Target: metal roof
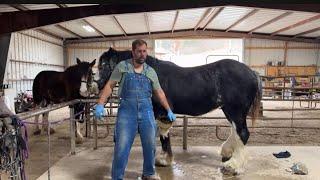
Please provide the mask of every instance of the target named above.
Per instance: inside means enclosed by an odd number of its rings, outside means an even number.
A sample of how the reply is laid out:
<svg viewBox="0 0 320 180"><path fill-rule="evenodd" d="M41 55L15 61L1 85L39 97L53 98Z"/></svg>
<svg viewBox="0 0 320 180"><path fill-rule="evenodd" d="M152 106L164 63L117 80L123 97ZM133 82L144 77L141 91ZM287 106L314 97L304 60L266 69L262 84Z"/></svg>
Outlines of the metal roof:
<svg viewBox="0 0 320 180"><path fill-rule="evenodd" d="M251 35L253 34L268 35L272 40L272 37L282 36L294 40L298 38L316 40L320 40L320 13L287 10L271 9L252 7L228 6L217 6L215 7L210 7L161 11L143 12L124 14L117 14L93 16L75 20L34 28L40 32L49 34L58 38L69 40L74 39L84 39L117 37L128 37L139 34L150 35L160 33L174 33L184 31L195 31L195 36L198 31L229 32L239 33ZM79 4L75 5L67 4L20 4L16 5L0 4L0 12L25 11L42 9L63 8L75 6L87 6L93 4ZM88 26L94 29L92 32L86 30L83 26ZM228 36L227 32L225 35Z"/></svg>

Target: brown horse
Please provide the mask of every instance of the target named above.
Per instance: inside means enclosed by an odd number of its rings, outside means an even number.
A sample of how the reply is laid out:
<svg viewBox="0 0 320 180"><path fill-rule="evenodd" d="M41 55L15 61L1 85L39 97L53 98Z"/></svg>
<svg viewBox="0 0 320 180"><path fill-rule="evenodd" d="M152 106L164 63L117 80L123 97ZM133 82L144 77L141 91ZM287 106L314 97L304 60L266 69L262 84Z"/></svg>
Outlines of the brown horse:
<svg viewBox="0 0 320 180"><path fill-rule="evenodd" d="M89 96L90 93L88 89L93 81L92 68L97 60L93 60L91 63L82 61L77 58L77 64L69 67L63 72L51 71L43 71L38 74L35 78L33 84L33 97L34 103L36 107L45 107L50 104L60 103ZM44 113L43 116L43 124L42 129L47 131L48 113ZM35 123L37 123L34 134L40 134L41 132L38 124L39 122L39 115L35 117ZM75 104L75 114L83 110L83 105L79 104ZM78 137L82 138L82 135L77 130ZM54 133L54 129L50 129L50 133ZM80 118L79 114L76 118Z"/></svg>

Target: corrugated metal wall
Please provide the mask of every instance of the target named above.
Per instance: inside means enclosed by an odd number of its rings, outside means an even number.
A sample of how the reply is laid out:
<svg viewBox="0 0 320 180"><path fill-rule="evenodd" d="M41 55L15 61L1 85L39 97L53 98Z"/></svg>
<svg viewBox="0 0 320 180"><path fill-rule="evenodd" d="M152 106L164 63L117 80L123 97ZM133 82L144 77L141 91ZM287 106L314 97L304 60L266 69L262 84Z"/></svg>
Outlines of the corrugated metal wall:
<svg viewBox="0 0 320 180"><path fill-rule="evenodd" d="M15 89L17 93L21 91L32 90L33 80L37 74L41 71L46 70L64 71L63 48L63 41L47 36L32 30L27 31L19 32L12 34L10 44L6 68L4 80L4 84L8 84L11 88Z"/></svg>
<svg viewBox="0 0 320 180"><path fill-rule="evenodd" d="M265 66L267 62L271 61L275 63L279 61L283 61L286 56L287 66L302 66L315 65L320 66L320 54L319 56L320 48L320 44L305 43L287 42L287 45L285 41L274 40L258 39L244 39L244 62L251 67L259 72L263 75L265 74ZM68 58L68 65L76 64L76 57L80 58L81 60L90 61L94 59L98 60L100 56L103 52L107 51L109 47L113 47L119 50L130 50L131 46L132 40L124 40L120 41L112 41L89 43L70 44L67 46ZM150 55L154 55L154 40L146 40L148 44L149 51L148 51ZM286 54L285 56L285 46L287 46Z"/></svg>
<svg viewBox="0 0 320 180"><path fill-rule="evenodd" d="M255 39L245 39L244 44L245 44L244 55L244 59L245 63L262 74L265 74L265 65L270 61L274 63L281 61L285 61L284 60L286 56L286 61L288 66L306 66L315 65L320 66L320 59L319 55L320 49L320 44L290 42L288 42L282 41L275 40ZM288 48L285 51L285 45Z"/></svg>
<svg viewBox="0 0 320 180"><path fill-rule="evenodd" d="M131 45L133 40L122 40L120 41L109 41L103 42L87 43L71 44L67 45L68 59L68 66L72 65L76 63L76 58L78 58L83 61L87 61L91 62L92 60L97 59L96 64L97 67L98 61L100 56L111 47L115 48L117 50L131 50ZM154 55L154 40L151 40L143 39L147 42L148 46L148 54L150 55Z"/></svg>

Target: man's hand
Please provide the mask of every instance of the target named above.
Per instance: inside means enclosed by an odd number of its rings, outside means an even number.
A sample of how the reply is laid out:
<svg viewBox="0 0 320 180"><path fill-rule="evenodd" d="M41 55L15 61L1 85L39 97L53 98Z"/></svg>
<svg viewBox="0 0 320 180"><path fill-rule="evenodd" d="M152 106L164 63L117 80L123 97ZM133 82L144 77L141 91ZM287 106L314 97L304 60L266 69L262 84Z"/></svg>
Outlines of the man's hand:
<svg viewBox="0 0 320 180"><path fill-rule="evenodd" d="M102 117L103 116L105 115L105 112L103 104L97 104L95 107L95 113L94 114L96 118L100 120Z"/></svg>
<svg viewBox="0 0 320 180"><path fill-rule="evenodd" d="M176 120L176 116L174 114L171 110L172 109L169 109L167 115L168 119L172 122Z"/></svg>

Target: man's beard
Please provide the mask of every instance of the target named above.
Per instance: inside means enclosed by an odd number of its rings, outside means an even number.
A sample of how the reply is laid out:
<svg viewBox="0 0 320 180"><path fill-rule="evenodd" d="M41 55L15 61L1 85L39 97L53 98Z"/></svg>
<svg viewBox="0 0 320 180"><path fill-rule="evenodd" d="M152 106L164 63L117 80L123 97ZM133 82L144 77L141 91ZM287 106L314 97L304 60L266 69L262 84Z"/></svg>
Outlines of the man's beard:
<svg viewBox="0 0 320 180"><path fill-rule="evenodd" d="M145 61L145 59L135 59L135 62L139 64L143 64Z"/></svg>

